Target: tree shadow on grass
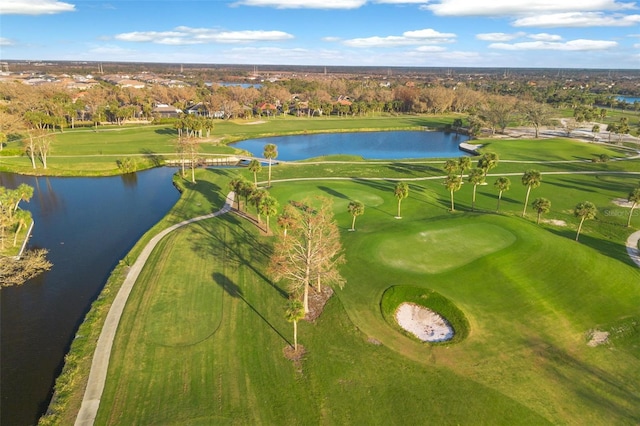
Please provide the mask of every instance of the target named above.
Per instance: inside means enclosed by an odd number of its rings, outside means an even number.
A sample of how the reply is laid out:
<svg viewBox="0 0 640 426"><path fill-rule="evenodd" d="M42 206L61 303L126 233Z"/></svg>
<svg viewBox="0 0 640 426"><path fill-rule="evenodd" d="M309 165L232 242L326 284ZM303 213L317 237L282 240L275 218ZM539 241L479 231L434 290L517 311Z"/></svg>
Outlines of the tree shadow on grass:
<svg viewBox="0 0 640 426"><path fill-rule="evenodd" d="M581 183L569 184L569 182L574 183L567 179L559 179L555 181L545 181L544 183L546 184L564 188L574 190L585 192L598 192L595 190L586 188L584 184Z"/></svg>
<svg viewBox="0 0 640 426"><path fill-rule="evenodd" d="M146 159L151 162L151 163L154 167L158 167L162 165L164 160L163 156L156 153L147 148L145 148L140 150L140 153L144 155L142 156Z"/></svg>
<svg viewBox="0 0 640 426"><path fill-rule="evenodd" d="M628 255L624 244L593 237L582 232L579 237L579 241L575 244L581 244L594 249L603 255L622 262L631 266L636 266ZM568 239L575 240L576 234L575 230L549 228L549 231L557 235Z"/></svg>
<svg viewBox="0 0 640 426"><path fill-rule="evenodd" d="M275 328L243 295L242 289L224 274L215 271L212 276L213 280L230 296L233 298L242 300L259 318L281 338L290 346L293 344Z"/></svg>
<svg viewBox="0 0 640 426"><path fill-rule="evenodd" d="M318 188L333 197L344 199L348 199L349 198L345 195L331 188L324 186L318 186Z"/></svg>
<svg viewBox="0 0 640 426"><path fill-rule="evenodd" d="M415 163L411 163L395 162L386 167L390 170L398 173L415 175L420 176L424 176L430 173L438 175L443 173L441 169L439 168L424 164Z"/></svg>
<svg viewBox="0 0 640 426"><path fill-rule="evenodd" d="M165 127L157 129L154 131L156 134L165 135L172 135L177 137L178 135L177 130L171 128Z"/></svg>
<svg viewBox="0 0 640 426"><path fill-rule="evenodd" d="M228 214L213 219L197 222L198 229L203 236L194 240L192 247L193 251L203 257L210 257L224 263L226 267L236 268L247 267L268 284L284 299L288 298L288 294L265 275L256 265L266 264L272 252L271 246L251 232L247 231L237 216Z"/></svg>
<svg viewBox="0 0 640 426"><path fill-rule="evenodd" d="M562 383L565 390L591 406L597 411L603 413L608 413L618 421L612 419L614 424L622 419L632 420L640 415L640 396L635 391L632 379L626 383L608 371L586 363L562 349L537 339L527 341L528 346L537 354L536 358L544 361L541 364L551 377L557 378L558 383ZM621 401L627 401L628 407L624 405ZM629 407L636 407L635 410Z"/></svg>

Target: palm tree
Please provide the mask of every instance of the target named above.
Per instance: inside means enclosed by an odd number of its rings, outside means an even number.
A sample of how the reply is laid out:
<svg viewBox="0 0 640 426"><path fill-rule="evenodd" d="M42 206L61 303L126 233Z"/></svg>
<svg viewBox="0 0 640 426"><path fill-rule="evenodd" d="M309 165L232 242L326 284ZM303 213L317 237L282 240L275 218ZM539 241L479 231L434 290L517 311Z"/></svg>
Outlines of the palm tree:
<svg viewBox="0 0 640 426"><path fill-rule="evenodd" d="M296 215L295 208L290 204L286 204L283 209L282 214L278 218L277 222L279 226L283 229L283 238L287 238L287 232L290 227L295 224L295 213Z"/></svg>
<svg viewBox="0 0 640 426"><path fill-rule="evenodd" d="M259 212L266 216L266 233L269 233L270 217L277 215L278 204L277 200L273 197L267 194L266 196L261 199L259 206Z"/></svg>
<svg viewBox="0 0 640 426"><path fill-rule="evenodd" d="M444 169L447 173L449 175L455 174L458 170L458 162L453 159L449 159L445 161Z"/></svg>
<svg viewBox="0 0 640 426"><path fill-rule="evenodd" d="M259 160L254 159L249 163L248 168L253 174L254 176L254 183L257 187L257 173L258 173L262 170L262 166Z"/></svg>
<svg viewBox="0 0 640 426"><path fill-rule="evenodd" d="M492 152L488 152L483 154L479 160L478 159L477 167L483 170L485 178L488 172L488 171L496 167L497 167L499 159L497 153Z"/></svg>
<svg viewBox="0 0 640 426"><path fill-rule="evenodd" d="M463 175L465 171L470 169L472 166L471 158L466 156L463 156L458 158L458 162L457 163L458 169L460 172L460 178L462 179Z"/></svg>
<svg viewBox="0 0 640 426"><path fill-rule="evenodd" d="M447 189L450 193L451 205L451 212L455 212L454 197L454 192L458 191L461 187L462 181L458 175L450 175L445 179L444 183Z"/></svg>
<svg viewBox="0 0 640 426"><path fill-rule="evenodd" d="M16 211L18 207L20 201L24 201L28 203L33 196L34 192L34 188L26 184L22 183L13 191L16 195L16 202L14 205L13 210Z"/></svg>
<svg viewBox="0 0 640 426"><path fill-rule="evenodd" d="M305 313L303 303L298 299L289 299L287 303L285 313L285 317L288 322L292 322L294 327L294 351L297 351L297 322L305 317Z"/></svg>
<svg viewBox="0 0 640 426"><path fill-rule="evenodd" d="M551 207L551 203L548 199L544 198L541 197L534 200L532 204L533 208L536 210L537 214L537 219L536 223L539 224L540 222L541 215L549 212Z"/></svg>
<svg viewBox="0 0 640 426"><path fill-rule="evenodd" d="M578 240L584 220L596 218L595 217L597 213L597 208L592 202L586 201L580 203L575 207L574 211L574 215L580 218L580 221L575 240L578 241Z"/></svg>
<svg viewBox="0 0 640 426"><path fill-rule="evenodd" d="M509 191L511 182L509 178L505 177L500 177L494 182L494 187L499 190L499 195L496 212L497 211L499 211L500 204L502 195L504 191Z"/></svg>
<svg viewBox="0 0 640 426"><path fill-rule="evenodd" d="M352 225L350 231L355 231L355 223L357 216L363 215L365 207L364 204L358 201L351 201L348 206L348 212L353 216Z"/></svg>
<svg viewBox="0 0 640 426"><path fill-rule="evenodd" d="M240 197L241 189L244 184L244 178L240 177L241 176L236 176L229 182L229 186L231 190L235 193L235 199L237 204L236 209L240 211Z"/></svg>
<svg viewBox="0 0 640 426"><path fill-rule="evenodd" d="M269 160L268 167L268 187L272 186L271 185L271 172L272 160L276 158L278 154L277 150L277 146L274 144L267 144L264 146L263 157Z"/></svg>
<svg viewBox="0 0 640 426"><path fill-rule="evenodd" d="M477 186L485 182L485 178L484 171L479 168L473 168L469 174L468 179L469 183L473 184L472 203L472 211L476 210L475 209L476 191Z"/></svg>
<svg viewBox="0 0 640 426"><path fill-rule="evenodd" d="M394 194L398 201L397 215L396 218L399 219L401 218L401 203L403 199L408 197L409 191L409 185L405 182L398 182L394 189Z"/></svg>
<svg viewBox="0 0 640 426"><path fill-rule="evenodd" d="M592 128L593 138L593 140L595 140L597 136L597 134L599 134L601 129L599 124L594 124Z"/></svg>
<svg viewBox="0 0 640 426"><path fill-rule="evenodd" d="M541 175L539 171L532 169L525 172L521 180L523 185L527 186L527 190L522 217L525 217L526 213L526 209L531 189L540 186L541 180Z"/></svg>
<svg viewBox="0 0 640 426"><path fill-rule="evenodd" d="M631 218L633 214L633 212L637 204L640 203L640 187L638 187L631 191L628 196L628 201L632 203L631 209L628 218L627 227L631 227Z"/></svg>
<svg viewBox="0 0 640 426"><path fill-rule="evenodd" d="M23 227L27 226L27 224L31 219L31 212L24 210L17 210L14 215L14 220L17 224L16 231L14 237L13 246L15 247L17 243L17 238L19 234Z"/></svg>
<svg viewBox="0 0 640 426"><path fill-rule="evenodd" d="M249 200L252 202L256 209L258 221L258 223L261 223L261 215L260 217L261 210L260 206L264 198L268 196L268 192L262 188L259 189L252 185L252 190L249 196Z"/></svg>

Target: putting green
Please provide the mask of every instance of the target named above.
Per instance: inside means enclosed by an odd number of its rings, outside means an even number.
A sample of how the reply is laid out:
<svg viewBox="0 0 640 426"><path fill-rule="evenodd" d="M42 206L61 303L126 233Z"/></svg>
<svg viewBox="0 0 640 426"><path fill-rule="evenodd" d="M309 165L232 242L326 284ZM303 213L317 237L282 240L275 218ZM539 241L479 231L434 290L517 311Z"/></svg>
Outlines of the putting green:
<svg viewBox="0 0 640 426"><path fill-rule="evenodd" d="M380 242L375 252L380 262L389 266L407 271L434 274L444 272L459 267L479 258L507 247L513 243L516 239L515 235L503 228L495 225L483 223L465 224L453 227L449 227L428 229L406 237L389 239Z"/></svg>

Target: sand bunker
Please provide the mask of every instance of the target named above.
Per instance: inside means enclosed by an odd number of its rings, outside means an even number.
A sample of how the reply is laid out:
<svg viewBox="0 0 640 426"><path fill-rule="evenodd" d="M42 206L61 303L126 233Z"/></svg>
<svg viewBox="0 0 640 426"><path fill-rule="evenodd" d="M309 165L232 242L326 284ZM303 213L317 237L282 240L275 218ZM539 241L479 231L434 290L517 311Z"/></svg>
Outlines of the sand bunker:
<svg viewBox="0 0 640 426"><path fill-rule="evenodd" d="M617 198L611 201L618 206L627 208L631 208L633 205L633 203L628 201L628 199L622 198Z"/></svg>
<svg viewBox="0 0 640 426"><path fill-rule="evenodd" d="M561 227L567 226L567 225L566 221L562 220L552 219L546 219L541 220L541 222L557 226L563 226Z"/></svg>
<svg viewBox="0 0 640 426"><path fill-rule="evenodd" d="M411 303L402 303L396 311L395 318L399 325L405 330L413 334L422 341L429 342L440 342L449 340L453 337L454 333L452 328L445 319L435 312L422 306Z"/></svg>
<svg viewBox="0 0 640 426"><path fill-rule="evenodd" d="M591 347L599 346L608 342L609 333L605 331L596 330L592 330L589 334L590 334L590 339L587 345Z"/></svg>

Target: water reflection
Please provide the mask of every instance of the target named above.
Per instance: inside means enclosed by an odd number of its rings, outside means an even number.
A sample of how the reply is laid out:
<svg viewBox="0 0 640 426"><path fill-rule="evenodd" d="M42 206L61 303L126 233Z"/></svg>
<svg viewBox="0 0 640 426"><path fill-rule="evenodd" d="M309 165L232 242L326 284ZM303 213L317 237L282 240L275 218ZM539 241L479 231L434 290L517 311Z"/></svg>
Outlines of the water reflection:
<svg viewBox="0 0 640 426"><path fill-rule="evenodd" d="M47 407L54 382L62 367L64 357L80 323L107 280L109 273L143 233L160 220L178 199L179 195L172 184L173 169L159 168L123 177L95 178L65 178L31 177L0 173L0 185L13 189L23 182L34 187L34 195L30 203L22 206L32 212L36 224L29 244L30 248L41 247L49 250L49 258L54 265L52 270L20 286L0 289L0 356L2 360L0 368L0 425L25 425L34 424Z"/></svg>
<svg viewBox="0 0 640 426"><path fill-rule="evenodd" d="M467 136L454 133L423 131L390 131L388 132L337 133L286 136L255 139L243 141L233 144L233 147L249 151L255 156L262 156L264 147L268 143L276 144L278 148L278 160L293 161L329 155L353 155L368 159L378 159L443 158L457 157L467 155L459 149L459 144L468 140Z"/></svg>

